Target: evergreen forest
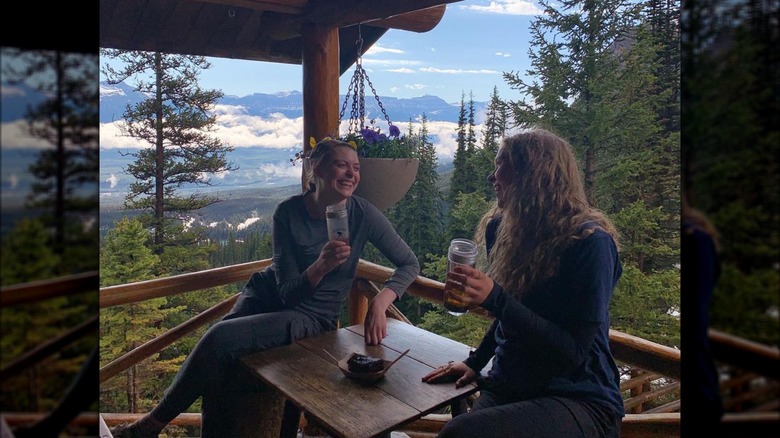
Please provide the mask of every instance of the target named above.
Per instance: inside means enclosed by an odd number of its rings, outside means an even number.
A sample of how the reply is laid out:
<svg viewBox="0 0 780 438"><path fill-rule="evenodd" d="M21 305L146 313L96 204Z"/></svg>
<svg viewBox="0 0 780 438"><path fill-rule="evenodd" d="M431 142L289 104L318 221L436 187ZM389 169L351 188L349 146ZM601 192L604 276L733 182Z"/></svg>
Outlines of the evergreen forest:
<svg viewBox="0 0 780 438"><path fill-rule="evenodd" d="M547 128L569 141L576 151L590 203L608 215L618 229L623 272L610 305L613 329L673 348L680 348L680 322L686 311L680 307L680 222L681 194L710 218L719 232L720 273L711 310L711 326L769 346L780 346L780 252L780 185L777 159L780 140L777 130L777 57L766 12L753 0L718 7L714 0L681 5L679 1L577 0L557 2L540 0L545 13L532 20L528 71L505 71L502 78L514 92L502 97L494 87L482 125L476 125L473 95L465 89L461 96L453 170L441 174L425 116L408 124L405 135L420 163L416 179L403 199L385 213L420 260L422 276L443 282L448 242L455 237L473 238L480 219L496 202L487 178L503 136L535 127ZM96 269L98 247L101 288L272 258L270 227L265 223L238 237L227 228L219 242L208 239L206 231L180 219L221 202L207 176L231 169L230 149L213 134L215 119L211 110L222 91L200 89L197 76L210 65L204 57L104 49L100 55L123 61L125 69L102 68L111 81L136 80L135 87L151 97L125 110L123 133L149 143L126 171L136 179L125 199L126 216L116 219L104 237L84 225L84 216L97 214L97 203L82 195L97 173L97 137L82 126L97 125L97 109L69 114L71 140L60 139L57 151L45 151L31 169L38 179L27 206L46 213L20 221L2 238L2 285L8 285ZM243 283L101 309L99 343L101 367L239 292ZM157 402L208 325L100 385L100 412L148 412ZM3 333L2 358L14 357L98 309L93 295L68 297L1 311L14 330ZM85 340L3 385L3 410L32 411L51 409L93 345ZM415 325L476 347L490 321L474 315L452 317L440 306L408 295L395 304ZM29 110L30 131L57 144L58 134L47 114L67 114L70 103L97 97L96 88L59 85L72 94L48 107ZM37 53L29 65L58 69L63 78L80 75L68 61ZM370 244L362 259L392 267ZM182 196L181 188L202 186L200 194ZM169 436L187 436L185 428L168 427ZM67 155L71 169L56 164ZM187 412L201 412L200 399ZM4 71L21 76L36 71Z"/></svg>
<svg viewBox="0 0 780 438"><path fill-rule="evenodd" d="M46 98L25 108L22 124L24 135L47 146L33 149L33 159L26 170L34 180L20 206L9 213L4 202L2 244L0 255L0 285L4 287L98 271L98 143L99 89L94 79L98 72L98 55L54 50L7 48L1 49L3 83L16 84L31 77L37 88ZM42 345L63 337L98 314L98 292L96 288L2 307L0 313L2 324L2 341L0 345L0 364L3 370L0 394L0 409L4 412L48 412L54 409L74 382L90 356L99 347L95 331L72 339L61 348L15 373L5 372L42 349ZM82 391L96 410L99 400L90 392L98 385L88 381L90 391ZM83 426L69 426L69 432L79 436L90 432ZM3 202L7 200L4 184Z"/></svg>

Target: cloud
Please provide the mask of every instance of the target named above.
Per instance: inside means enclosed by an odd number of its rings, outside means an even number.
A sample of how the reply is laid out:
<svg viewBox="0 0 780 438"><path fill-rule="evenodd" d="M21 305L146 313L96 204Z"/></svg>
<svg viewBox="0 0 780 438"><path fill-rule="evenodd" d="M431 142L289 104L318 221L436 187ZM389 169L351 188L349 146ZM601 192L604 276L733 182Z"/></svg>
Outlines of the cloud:
<svg viewBox="0 0 780 438"><path fill-rule="evenodd" d="M141 141L132 137L122 136L120 128L124 123L124 121L115 121L117 122L101 123L100 125L99 136L101 149L137 148L143 148L150 147L150 144Z"/></svg>
<svg viewBox="0 0 780 438"><path fill-rule="evenodd" d="M369 50L365 52L365 55L370 55L384 53L402 54L405 53L403 50L391 48L384 47L378 44L374 44Z"/></svg>
<svg viewBox="0 0 780 438"><path fill-rule="evenodd" d="M543 10L530 1L520 0L494 0L486 5L463 5L459 8L469 10L485 13L508 15L539 15L543 14Z"/></svg>
<svg viewBox="0 0 780 438"><path fill-rule="evenodd" d="M364 65L389 66L412 66L419 65L422 63L420 61L412 60L405 60L383 59L369 59L371 58L362 60Z"/></svg>
<svg viewBox="0 0 780 438"><path fill-rule="evenodd" d="M303 117L288 118L281 114L273 114L267 117L249 115L243 107L223 105L216 105L215 110L217 122L213 134L222 141L224 145L235 147L251 147L260 146L269 148L284 149L299 148L302 143ZM100 145L102 149L125 148L141 148L150 147L150 145L129 137L121 137L118 123L101 124L100 135Z"/></svg>
<svg viewBox="0 0 780 438"><path fill-rule="evenodd" d="M301 179L301 170L300 166L291 166L290 163L264 163L259 167L258 174L265 176L266 180L274 178L294 178Z"/></svg>
<svg viewBox="0 0 780 438"><path fill-rule="evenodd" d="M29 135L27 127L27 122L23 120L17 120L9 123L3 123L0 127L0 143L3 149L21 148L32 149L45 149L53 147L53 144L43 139Z"/></svg>
<svg viewBox="0 0 780 438"><path fill-rule="evenodd" d="M399 89L401 88L394 86L390 88L391 93L395 94L396 93L401 90Z"/></svg>
<svg viewBox="0 0 780 438"><path fill-rule="evenodd" d="M8 189L12 190L16 188L18 186L19 182L19 178L15 173L10 175L9 175L7 179L8 181Z"/></svg>
<svg viewBox="0 0 780 438"><path fill-rule="evenodd" d="M288 118L281 114L273 114L267 118L245 114L234 114L217 114L218 128L214 131L225 144L235 147L249 147L258 146L281 149L298 148L302 144L303 118Z"/></svg>
<svg viewBox="0 0 780 438"><path fill-rule="evenodd" d="M119 179L116 175L112 173L109 178L106 179L105 182L108 182L110 188L114 188L117 186Z"/></svg>
<svg viewBox="0 0 780 438"><path fill-rule="evenodd" d="M438 137L438 140L435 144L436 154L440 163L443 161L447 162L453 159L457 145L457 123L442 121L427 121L428 135ZM420 124L413 124L413 129L418 130ZM481 132L475 128L475 132Z"/></svg>
<svg viewBox="0 0 780 438"><path fill-rule="evenodd" d="M399 68L395 69L387 69L384 71L395 73L401 73L408 74L415 73L415 71L411 69L407 68Z"/></svg>
<svg viewBox="0 0 780 438"><path fill-rule="evenodd" d="M452 69L442 69L430 67L419 68L420 71L428 73L454 74L499 74L500 72L493 70L482 69L476 70Z"/></svg>
<svg viewBox="0 0 780 438"><path fill-rule="evenodd" d="M302 142L302 118L289 119L279 113L266 118L248 115L243 108L238 107L220 106L217 117L218 127L214 132L224 143L237 147L245 147L258 146L283 149L298 150ZM267 183L299 181L301 176L301 166L293 166L286 161L275 163L266 163L229 173L231 178L239 178L248 184L262 181ZM457 145L457 123L452 122L428 120L427 125L428 132L433 138L440 163L452 161ZM110 139L103 139L109 129L116 131L114 124L105 124L101 129L101 147L112 144ZM482 125L477 123L475 129L478 143L481 137ZM228 176L227 172L210 175L218 180ZM413 132L419 131L420 125L419 120L412 123ZM410 84L406 87L417 89L426 88L421 84ZM348 130L348 121L342 120L341 132ZM112 183L113 175L105 181ZM407 125L405 122L402 130L406 132ZM394 87L393 92L399 91L398 87ZM485 118L479 115L479 119ZM127 139L121 139L126 143Z"/></svg>
<svg viewBox="0 0 780 438"><path fill-rule="evenodd" d="M511 54L504 52L500 52L500 51L495 53L496 56L505 57L510 57L511 55Z"/></svg>
<svg viewBox="0 0 780 438"><path fill-rule="evenodd" d="M407 84L404 86L408 89L415 90L420 90L426 88L427 86L423 84Z"/></svg>
<svg viewBox="0 0 780 438"><path fill-rule="evenodd" d="M21 87L8 84L4 84L0 86L0 94L4 97L23 96L26 94Z"/></svg>
<svg viewBox="0 0 780 438"><path fill-rule="evenodd" d="M200 172L198 177L201 181L205 182L209 181L213 178L224 180L225 178L230 172L226 170L221 171L213 173L201 172Z"/></svg>

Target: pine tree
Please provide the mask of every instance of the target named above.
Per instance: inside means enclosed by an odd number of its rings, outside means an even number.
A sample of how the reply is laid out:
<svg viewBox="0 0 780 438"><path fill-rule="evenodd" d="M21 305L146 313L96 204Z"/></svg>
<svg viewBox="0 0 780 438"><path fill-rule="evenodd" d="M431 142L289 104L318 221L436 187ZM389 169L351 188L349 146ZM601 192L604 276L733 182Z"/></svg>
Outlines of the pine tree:
<svg viewBox="0 0 780 438"><path fill-rule="evenodd" d="M69 53L58 51L38 51L3 49L3 55L18 61L3 64L3 76L9 81L26 81L47 97L43 102L27 109L25 116L27 130L31 136L41 139L52 145L53 149L42 150L37 160L29 166L29 171L37 179L32 185L27 204L31 208L42 209L47 212L41 217L56 231L53 238L55 251L62 254L67 246L92 249L85 256L97 260L95 248L97 228L84 232L81 219L96 219L98 210L97 188L98 172L98 87L94 79L98 71L97 55ZM64 273L79 271L78 267L66 266L61 269ZM66 257L61 260L67 264L74 259ZM91 233L91 238L82 234Z"/></svg>
<svg viewBox="0 0 780 438"><path fill-rule="evenodd" d="M0 318L3 323L3 335L0 342L0 365L4 367L24 353L28 352L84 320L85 306L71 301L70 297L56 297L37 302L16 305L0 309ZM24 373L3 381L1 394L5 411L42 411L52 409L63 394L85 358L82 352L89 339L68 348L26 369ZM38 219L23 219L16 224L3 239L0 255L0 277L3 286L54 278L61 263L60 258L51 247L49 233L46 226Z"/></svg>
<svg viewBox="0 0 780 438"><path fill-rule="evenodd" d="M389 212L388 216L398 232L415 253L421 264L432 254L440 254L442 250L443 212L443 197L438 187L437 158L435 148L428 135L427 115L423 113L418 133L407 135L407 141L414 144L416 151L415 155L419 160L419 165L415 181L403 199ZM413 297L408 297L397 304L400 310L414 322L418 322L423 314L433 307L428 303Z"/></svg>
<svg viewBox="0 0 780 438"><path fill-rule="evenodd" d="M478 173L481 160L476 139L475 126L475 113L473 95L470 91L469 97L468 108L466 107L465 94L462 96L458 130L458 146L453 161L453 170L449 185L449 193L447 198L449 206L449 211L447 215L448 229L447 235L450 239L462 230L454 228L452 214L461 193L472 193L478 190L482 195L484 192L483 187L486 183L486 173L483 178Z"/></svg>
<svg viewBox="0 0 780 438"><path fill-rule="evenodd" d="M475 110L473 95L473 91L469 93L468 113L466 143L466 174L465 185L459 189L463 193L472 193L479 190L484 184L484 180L479 173L477 153L478 146L476 137Z"/></svg>
<svg viewBox="0 0 780 438"><path fill-rule="evenodd" d="M106 308L100 311L100 350L101 366L113 360L165 331L162 323L168 315L181 312L183 307L166 307L168 299L163 297ZM105 238L101 251L101 287L152 279L159 263L158 257L147 245L148 233L139 220L125 218L116 222ZM172 375L184 357L180 355L176 359L158 362L156 353L143 363L132 366L128 371L123 383L119 375L101 384L101 405L113 412L145 412L152 407L149 394L159 394L161 373Z"/></svg>
<svg viewBox="0 0 780 438"><path fill-rule="evenodd" d="M119 126L123 134L136 138L152 146L130 154L137 159L125 170L137 180L131 186L124 206L129 209L142 209L151 213L151 217L145 216L145 221L154 228L155 251L162 254L164 245L181 244L194 245L201 236L197 231L187 234L178 233L182 227L168 224L180 222L189 213L219 201L217 197L197 192L185 197L177 193L182 188L212 185L210 174L235 170L234 164L227 160L227 153L234 150L210 134L217 118L208 112L222 95L221 91L200 89L197 79L199 71L211 67L204 57L187 55L174 55L136 51L102 50L101 54L123 61L124 67L118 70L106 64L103 69L110 83L116 83L150 74L152 81L137 79L135 89L152 97L124 110L124 123Z"/></svg>
<svg viewBox="0 0 780 438"><path fill-rule="evenodd" d="M475 166L477 175L484 175L485 179L480 186L487 201L494 196L492 186L488 183L486 178L492 171L494 167L494 160L497 154L500 143L506 132L508 120L507 113L507 105L503 102L499 96L497 87L494 87L489 104L486 109L486 117L483 129L481 145L475 157Z"/></svg>
<svg viewBox="0 0 780 438"><path fill-rule="evenodd" d="M435 149L428 136L427 116L423 113L419 130L417 134L406 138L415 145L416 151L415 155L420 162L415 180L406 195L391 212L391 218L396 225L396 229L420 259L428 252L440 252L440 241L443 222L441 209L442 203L442 196L438 189L437 158Z"/></svg>
<svg viewBox="0 0 780 438"><path fill-rule="evenodd" d="M584 180L588 196L593 202L592 193L599 167L598 158L600 154L608 154L599 138L594 138L593 130L603 125L600 121L602 111L612 111L616 109L593 89L599 84L607 84L617 75L620 59L616 56L629 41L627 37L637 20L639 6L626 0L606 0L562 1L560 10L545 1L540 2L546 12L533 21L531 28L532 39L529 54L532 66L531 72L539 79L528 84L516 73L505 73L504 77L511 86L530 98L530 102L513 102L513 110L517 124L522 128L536 125L553 131L567 139L577 148L583 165Z"/></svg>
<svg viewBox="0 0 780 438"><path fill-rule="evenodd" d="M720 232L722 272L713 296L710 320L712 327L768 345L779 345L780 339L776 310L780 305L780 273L776 267L780 255L780 189L780 174L777 170L780 146L777 115L780 111L777 95L778 59L777 2L749 1L720 6L719 2L684 2L683 67L682 97L683 103L682 140L686 193L692 205L705 212Z"/></svg>
<svg viewBox="0 0 780 438"><path fill-rule="evenodd" d="M465 93L462 93L459 114L457 133L457 147L453 157L453 169L450 181L448 199L450 205L454 205L458 193L460 189L467 186L469 177L467 163L468 158L467 151L467 139L466 135L467 129L467 125L465 99Z"/></svg>

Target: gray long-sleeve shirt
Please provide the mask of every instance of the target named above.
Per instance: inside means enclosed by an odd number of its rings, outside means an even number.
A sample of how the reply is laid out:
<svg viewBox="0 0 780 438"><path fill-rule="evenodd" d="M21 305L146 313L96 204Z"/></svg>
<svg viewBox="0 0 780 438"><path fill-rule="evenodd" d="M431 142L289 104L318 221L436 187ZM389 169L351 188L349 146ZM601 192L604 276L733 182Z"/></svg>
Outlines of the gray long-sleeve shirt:
<svg viewBox="0 0 780 438"><path fill-rule="evenodd" d="M393 290L400 298L419 273L419 262L410 248L397 233L385 216L365 199L355 196L348 198L346 204L348 214L351 255L344 263L323 277L319 284L313 288L304 272L318 257L323 246L328 241L326 220L310 218L304 206L304 194L299 194L289 198L279 204L273 215L273 264L269 269L275 270L276 284L279 295L285 306L314 314L327 320L334 321L339 317L343 303L346 298L354 280L359 259L367 242L371 242L397 268L384 286Z"/></svg>

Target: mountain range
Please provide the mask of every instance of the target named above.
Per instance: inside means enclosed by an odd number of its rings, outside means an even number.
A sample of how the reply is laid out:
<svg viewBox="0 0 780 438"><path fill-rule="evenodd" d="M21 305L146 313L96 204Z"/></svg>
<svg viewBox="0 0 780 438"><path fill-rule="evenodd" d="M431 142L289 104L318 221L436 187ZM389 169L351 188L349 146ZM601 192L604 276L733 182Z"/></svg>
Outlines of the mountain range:
<svg viewBox="0 0 780 438"><path fill-rule="evenodd" d="M299 140L287 148L256 146L237 147L227 156L239 169L214 177L215 187L183 188L183 193L194 191L208 191L226 200L201 212L198 219L209 224L230 222L235 226L245 220L266 216L279 200L300 189L300 167L294 167L290 162L296 151ZM118 211L131 182L131 178L124 170L134 159L131 153L138 150L128 149L117 150L101 147L99 188L101 204L101 231L109 228L115 218L125 214ZM391 120L404 130L409 120L418 120L424 113L430 122L443 122L442 132L454 135L461 103L448 103L436 96L426 95L414 98L402 99L386 96L379 99L388 114L393 116ZM230 95L221 98L217 104L229 107L240 107L241 113L247 116L266 119L296 119L302 117L302 94L296 91L269 94L257 93L241 97ZM104 125L121 119L126 106L141 102L146 96L124 83L116 84L100 83L100 123ZM46 99L36 90L22 83L9 86L3 83L2 106L2 123L20 122L28 106L38 104ZM14 159L13 173L9 182L3 174L4 194L18 193L20 203L34 178L25 171L37 155L34 151L23 147L19 149L3 150L3 159ZM370 96L366 100L367 114L382 114L374 98ZM474 101L475 119L478 124L487 103ZM439 173L445 173L451 169L451 160L440 161ZM432 132L430 137L436 146L440 141L440 133ZM7 190L6 182L14 184L14 190Z"/></svg>
<svg viewBox="0 0 780 438"><path fill-rule="evenodd" d="M448 103L439 97L431 95L425 95L418 97L401 99L387 96L379 96L382 105L393 122L402 126L410 120L418 120L424 112L429 121L444 121L457 123L460 109L460 102ZM247 114L267 118L277 113L289 118L303 117L303 100L302 93L298 91L289 91L270 94L256 93L241 97L233 95L224 95L217 104L243 107ZM101 81L100 88L100 123L109 123L121 118L127 104L134 104L144 100L146 96L124 83L112 85ZM375 99L368 95L365 100L367 114L381 115L381 111ZM475 114L475 122L479 125L487 102L474 102ZM339 101L343 104L345 96L341 95ZM343 116L348 118L349 114Z"/></svg>

